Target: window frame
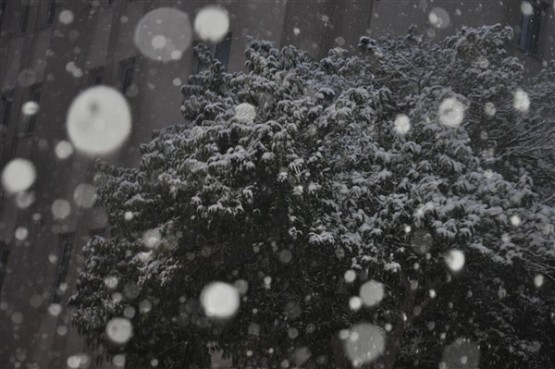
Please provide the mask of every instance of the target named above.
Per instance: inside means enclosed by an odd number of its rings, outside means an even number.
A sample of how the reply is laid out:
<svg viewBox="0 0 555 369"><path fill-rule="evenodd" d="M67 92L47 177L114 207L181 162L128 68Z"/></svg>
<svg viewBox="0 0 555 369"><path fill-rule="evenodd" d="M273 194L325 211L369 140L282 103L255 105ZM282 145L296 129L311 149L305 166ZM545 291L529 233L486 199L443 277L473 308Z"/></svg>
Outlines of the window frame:
<svg viewBox="0 0 555 369"><path fill-rule="evenodd" d="M59 234L58 251L58 256L55 273L56 273L53 280L51 296L51 303L58 303L62 301L62 294L58 293L58 291L62 284L66 281L72 254L75 242L75 235L72 231L72 233Z"/></svg>
<svg viewBox="0 0 555 369"><path fill-rule="evenodd" d="M541 57L541 34L543 19L542 14L546 8L546 4L542 2L529 2L534 11L532 15L522 15L520 23L520 34L518 40L518 49L529 55L537 57Z"/></svg>
<svg viewBox="0 0 555 369"><path fill-rule="evenodd" d="M136 71L137 57L133 57L120 61L119 65L119 84L120 90L123 95L127 95L126 94L130 86L132 86L134 81L134 75ZM126 78L129 76L129 79Z"/></svg>
<svg viewBox="0 0 555 369"><path fill-rule="evenodd" d="M30 4L25 1L25 3L21 2L21 13L19 19L18 30L19 34L25 34L29 25L30 12L30 8L31 8Z"/></svg>
<svg viewBox="0 0 555 369"><path fill-rule="evenodd" d="M3 136L7 135L10 125L10 121L12 117L13 108L14 104L14 95L13 91L2 94L0 101L0 119L1 117L0 126L3 128L0 128L0 135Z"/></svg>

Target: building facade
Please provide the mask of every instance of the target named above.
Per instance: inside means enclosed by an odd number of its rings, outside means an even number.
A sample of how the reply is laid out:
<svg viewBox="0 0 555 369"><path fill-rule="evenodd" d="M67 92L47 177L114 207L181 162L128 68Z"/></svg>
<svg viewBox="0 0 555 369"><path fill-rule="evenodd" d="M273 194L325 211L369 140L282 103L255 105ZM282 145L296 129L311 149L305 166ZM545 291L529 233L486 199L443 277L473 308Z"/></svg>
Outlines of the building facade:
<svg viewBox="0 0 555 369"><path fill-rule="evenodd" d="M56 369L72 367L67 358L89 351L70 323L71 310L66 306L84 259L80 251L91 235L109 233L109 226L103 209L76 207L74 198L77 185L93 183L94 161L76 152L66 158L59 151L59 142L67 139L65 121L68 108L76 95L90 86L104 84L117 88L127 97L133 115L133 130L125 146L105 160L128 166L136 166L140 161L139 144L148 140L152 130L183 122L179 107L181 102L180 86L200 67L189 46L178 61L161 62L149 59L139 52L133 40L136 25L146 13L161 7L177 8L188 14L192 22L196 13L212 1L108 0L0 0L0 89L2 101L0 112L0 168L15 158L29 159L37 169L37 179L28 193L11 196L2 189L0 196L0 368ZM442 38L463 26L478 26L499 23L513 26L516 32L511 52L522 58L530 74L537 73L544 61L555 59L555 13L553 1L530 1L531 10L523 13L521 0L471 2L398 0L327 0L317 1L295 0L255 1L230 0L217 2L229 11L230 27L227 37L212 47L217 57L232 71L243 69L246 36L270 40L279 46L292 44L308 51L315 57L323 57L331 47L338 46L354 50L360 35L376 37L402 34L414 23L428 37ZM69 215L61 218L53 215L52 208L56 200L65 200L70 204ZM440 27L431 25L430 13L437 8L443 9L447 16ZM22 112L23 105L30 100L39 104L39 114L27 116ZM171 32L172 23L167 23L167 31ZM97 367L93 360L89 367Z"/></svg>

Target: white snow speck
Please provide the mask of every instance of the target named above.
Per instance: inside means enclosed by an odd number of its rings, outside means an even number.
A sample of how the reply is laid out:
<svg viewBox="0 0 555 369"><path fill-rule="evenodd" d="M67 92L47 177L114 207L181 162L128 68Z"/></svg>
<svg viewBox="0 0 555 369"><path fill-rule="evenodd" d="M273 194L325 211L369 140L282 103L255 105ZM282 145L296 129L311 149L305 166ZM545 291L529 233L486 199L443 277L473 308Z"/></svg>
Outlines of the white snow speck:
<svg viewBox="0 0 555 369"><path fill-rule="evenodd" d="M346 354L351 361L354 367L359 367L375 360L383 354L385 349L385 339L383 330L380 328L368 323L361 323L352 327L349 331L348 337L344 339L344 345Z"/></svg>
<svg viewBox="0 0 555 369"><path fill-rule="evenodd" d="M67 141L63 140L59 142L58 142L55 148L55 153L57 157L58 158L63 160L64 159L68 158L73 152L73 147L71 143Z"/></svg>
<svg viewBox="0 0 555 369"><path fill-rule="evenodd" d="M378 282L372 280L365 283L361 286L359 294L361 298L364 305L371 307L380 303L384 296L384 288L382 283Z"/></svg>
<svg viewBox="0 0 555 369"><path fill-rule="evenodd" d="M456 272L460 271L464 267L465 261L465 256L463 252L459 250L450 250L445 257L445 261L447 265L451 271Z"/></svg>
<svg viewBox="0 0 555 369"><path fill-rule="evenodd" d="M524 113L528 112L530 105L530 100L528 94L523 90L519 88L514 92L513 107L518 111Z"/></svg>
<svg viewBox="0 0 555 369"><path fill-rule="evenodd" d="M120 344L124 344L128 342L131 338L133 334L133 328L132 324L128 319L122 318L112 318L106 326L106 333L108 337L113 343Z"/></svg>
<svg viewBox="0 0 555 369"><path fill-rule="evenodd" d="M403 114L399 114L396 118L394 124L394 128L396 132L402 135L406 134L410 129L411 127L410 120L407 115Z"/></svg>
<svg viewBox="0 0 555 369"><path fill-rule="evenodd" d="M69 138L78 150L90 155L98 155L109 154L121 146L131 132L131 113L127 102L120 92L111 87L103 86L97 86L85 90L74 99L69 109L67 120L67 127Z"/></svg>
<svg viewBox="0 0 555 369"><path fill-rule="evenodd" d="M542 287L542 286L544 283L544 276L541 274L537 274L534 278L534 285L538 288Z"/></svg>
<svg viewBox="0 0 555 369"><path fill-rule="evenodd" d="M12 193L18 193L27 190L34 182L36 178L36 172L32 163L26 159L16 158L9 162L4 168L2 174L2 184L6 191Z"/></svg>
<svg viewBox="0 0 555 369"><path fill-rule="evenodd" d="M294 35L297 36L301 33L301 30L299 28L295 27L294 26L293 31Z"/></svg>
<svg viewBox="0 0 555 369"><path fill-rule="evenodd" d="M515 214L510 217L510 222L513 226L517 227L521 225L522 221L520 217L521 216L519 216Z"/></svg>
<svg viewBox="0 0 555 369"><path fill-rule="evenodd" d="M456 99L451 97L443 100L439 107L438 115L440 123L446 126L451 128L455 128L459 126L462 122L464 118L465 107L463 103Z"/></svg>
<svg viewBox="0 0 555 369"><path fill-rule="evenodd" d="M201 40L215 43L220 41L224 38L228 31L230 23L228 13L226 10L220 7L210 5L212 6L207 6L200 10L195 19L194 26L195 31Z"/></svg>
<svg viewBox="0 0 555 369"><path fill-rule="evenodd" d="M134 43L142 54L151 59L159 61L167 61L180 59L183 53L190 45L192 41L192 33L190 20L187 14L175 8L162 7L151 11L144 16L137 24L134 35Z"/></svg>
<svg viewBox="0 0 555 369"><path fill-rule="evenodd" d="M200 297L200 301L207 316L211 318L222 319L230 318L235 314L239 307L240 302L239 298L239 294L236 288L226 283L220 282L212 282L203 288Z"/></svg>

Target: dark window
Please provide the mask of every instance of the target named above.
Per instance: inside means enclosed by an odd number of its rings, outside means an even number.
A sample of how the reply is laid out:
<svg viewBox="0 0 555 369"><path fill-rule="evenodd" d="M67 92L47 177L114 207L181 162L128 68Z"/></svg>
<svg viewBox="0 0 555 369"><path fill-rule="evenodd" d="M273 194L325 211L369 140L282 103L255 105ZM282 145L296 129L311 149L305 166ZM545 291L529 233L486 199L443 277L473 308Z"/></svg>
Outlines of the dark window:
<svg viewBox="0 0 555 369"><path fill-rule="evenodd" d="M229 60L230 53L231 47L231 34L228 34L223 40L216 44L214 54L216 59L220 61L224 67L225 68L227 68Z"/></svg>
<svg viewBox="0 0 555 369"><path fill-rule="evenodd" d="M0 135L6 134L9 126L11 114L13 106L13 96L10 94L6 95L3 95L1 99L0 116L1 121L0 128Z"/></svg>
<svg viewBox="0 0 555 369"><path fill-rule="evenodd" d="M26 133L29 134L33 133L35 130L38 117L38 114L34 114L26 118L27 122L26 129ZM34 86L31 89L30 100L35 102L40 105L40 99L42 90L42 86L43 85L39 84Z"/></svg>
<svg viewBox="0 0 555 369"><path fill-rule="evenodd" d="M69 264L74 241L74 234L72 233L60 235L58 256L56 272L52 289L52 303L61 302L61 294L59 289L64 282L65 282L69 267Z"/></svg>
<svg viewBox="0 0 555 369"><path fill-rule="evenodd" d="M104 76L104 67L98 67L93 69L89 70L88 75L88 85L91 86L96 86L102 84Z"/></svg>
<svg viewBox="0 0 555 369"><path fill-rule="evenodd" d="M0 28L2 28L3 22L5 18L5 16L8 0L1 0L0 5Z"/></svg>
<svg viewBox="0 0 555 369"><path fill-rule="evenodd" d="M23 33L26 31L29 18L30 8L30 6L26 0L22 4L20 16L19 29L20 32Z"/></svg>
<svg viewBox="0 0 555 369"><path fill-rule="evenodd" d="M224 68L227 68L230 54L232 37L230 32L223 40L219 42L214 44L210 44L206 45L209 51L214 55L215 59L219 60ZM194 72L198 73L208 67L202 63L199 59L195 57L194 63L195 67ZM194 45L195 46L199 44L198 40Z"/></svg>
<svg viewBox="0 0 555 369"><path fill-rule="evenodd" d="M128 91L129 87L133 84L133 76L135 68L136 61L135 57L121 62L120 68L120 82L123 95Z"/></svg>
<svg viewBox="0 0 555 369"><path fill-rule="evenodd" d="M47 10L45 22L47 24L51 24L54 22L56 10L56 4L55 0L47 0L48 2L47 6Z"/></svg>
<svg viewBox="0 0 555 369"><path fill-rule="evenodd" d="M541 21L542 11L541 7L536 4L532 5L533 11L531 15L523 15L521 22L521 31L519 41L519 47L527 52L531 54L537 54L539 50L538 49L541 25Z"/></svg>
<svg viewBox="0 0 555 369"><path fill-rule="evenodd" d="M9 254L9 250L7 244L4 242L0 242L0 291L1 291L4 278L6 271Z"/></svg>

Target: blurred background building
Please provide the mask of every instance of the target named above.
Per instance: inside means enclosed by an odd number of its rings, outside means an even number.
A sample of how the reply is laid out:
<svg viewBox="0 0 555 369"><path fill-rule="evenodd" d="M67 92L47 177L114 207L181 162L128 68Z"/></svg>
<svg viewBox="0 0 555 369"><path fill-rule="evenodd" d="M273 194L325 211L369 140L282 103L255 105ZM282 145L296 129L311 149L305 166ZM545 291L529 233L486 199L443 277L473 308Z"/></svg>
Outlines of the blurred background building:
<svg viewBox="0 0 555 369"><path fill-rule="evenodd" d="M65 121L68 108L76 95L90 86L104 84L117 88L126 96L133 114L133 130L124 147L107 159L120 165L134 166L139 164L139 144L149 139L151 130L182 122L180 86L201 67L189 47L178 61L161 62L149 59L139 52L133 40L136 25L146 13L162 6L177 8L187 13L192 21L202 7L216 3L226 8L230 18L230 32L221 42L210 46L219 60L231 71L243 69L246 35L271 40L278 46L292 44L308 51L315 57L324 57L328 49L338 46L355 51L360 35L375 37L404 34L411 24L416 24L425 37L440 38L455 32L463 26L478 26L499 23L511 26L516 30L510 52L522 59L531 76L536 73L544 61L555 59L555 36L554 5L552 0L530 0L531 11L522 12L522 2L518 0L492 1L341 0L208 1L111 0L1 0L0 27L0 169L14 158L25 158L33 163L37 171L37 180L27 193L14 196L0 190L0 339L0 368L60 369L75 365L67 359L80 353L89 353L95 368L94 357L71 326L67 302L72 293L82 262L81 249L91 235L107 233L109 226L103 209L77 207L73 201L76 186L93 182L94 161L75 152L65 159L59 142L67 139ZM69 216L57 220L52 213L53 202L63 198L71 204ZM38 102L40 110L36 115L23 115L21 106L30 101ZM443 9L440 25L432 25L431 11L435 8ZM171 33L172 23L165 25Z"/></svg>

